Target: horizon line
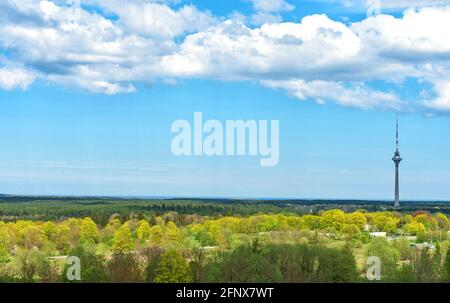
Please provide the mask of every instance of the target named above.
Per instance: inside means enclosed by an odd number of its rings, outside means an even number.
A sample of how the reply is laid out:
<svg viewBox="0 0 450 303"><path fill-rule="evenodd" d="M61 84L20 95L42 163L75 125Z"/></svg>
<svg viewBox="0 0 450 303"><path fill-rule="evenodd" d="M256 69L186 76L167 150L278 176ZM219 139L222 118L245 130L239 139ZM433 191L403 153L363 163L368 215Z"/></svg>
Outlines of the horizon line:
<svg viewBox="0 0 450 303"><path fill-rule="evenodd" d="M293 201L337 201L360 202L375 202L390 203L394 200L384 199L367 199L345 198L306 198L272 197L237 197L215 196L177 196L161 195L163 196L139 195L135 196L131 195L70 195L66 194L62 195L34 194L4 194L0 193L0 198L13 197L17 197L32 198L36 197L43 198L82 198L111 199L134 199L143 200L147 199L164 200L169 200L178 199L187 200L191 199L196 200L247 200L254 201L258 200L267 201L280 201L284 200ZM450 203L450 199L406 199L399 202L421 202Z"/></svg>

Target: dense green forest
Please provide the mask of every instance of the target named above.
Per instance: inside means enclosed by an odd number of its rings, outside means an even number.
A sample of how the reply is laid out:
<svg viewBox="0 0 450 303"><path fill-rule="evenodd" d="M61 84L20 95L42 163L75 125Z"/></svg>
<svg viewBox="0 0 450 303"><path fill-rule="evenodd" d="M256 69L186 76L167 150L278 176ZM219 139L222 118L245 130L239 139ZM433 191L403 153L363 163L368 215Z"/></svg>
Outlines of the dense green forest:
<svg viewBox="0 0 450 303"><path fill-rule="evenodd" d="M353 212L362 209L369 212L382 211L399 211L393 208L393 202L380 201L340 200L336 201L330 200L250 200L216 199L141 199L97 197L27 197L0 195L0 221L14 221L22 219L35 221L60 220L71 217L78 218L91 217L96 222L102 225L107 223L111 215L116 214L126 217L132 214L142 218L149 215L159 216L170 211L188 215L195 214L202 216L250 215L261 213L275 213L316 214L325 210L338 208L348 212ZM412 213L416 211L441 212L450 216L450 203L444 202L410 202L404 201L402 205L401 212Z"/></svg>
<svg viewBox="0 0 450 303"><path fill-rule="evenodd" d="M426 204L427 210L404 211L384 210L390 206L381 203L375 212L373 202L343 205L337 210L331 201L316 203L292 201L190 200L141 200L101 198L30 198L2 197L0 204L0 282L69 282L70 258L76 256L81 262L81 282L355 282L369 282L366 276L369 256L377 256L381 262L380 282L450 282L449 222L445 204Z"/></svg>

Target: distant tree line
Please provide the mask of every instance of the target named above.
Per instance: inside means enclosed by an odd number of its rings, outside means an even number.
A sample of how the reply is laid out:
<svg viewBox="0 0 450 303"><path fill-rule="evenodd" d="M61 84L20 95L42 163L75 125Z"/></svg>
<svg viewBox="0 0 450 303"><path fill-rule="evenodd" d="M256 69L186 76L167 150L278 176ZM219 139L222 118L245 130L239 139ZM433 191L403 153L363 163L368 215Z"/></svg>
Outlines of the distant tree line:
<svg viewBox="0 0 450 303"><path fill-rule="evenodd" d="M126 217L130 215L142 218L150 216L160 216L170 211L174 211L181 215L218 216L247 216L260 213L318 214L324 211L334 209L340 209L346 212L353 212L363 209L367 212L389 211L394 212L399 210L393 208L391 202L361 201L304 200L243 200L221 199L132 199L106 198L93 198L47 197L21 197L0 195L0 220L7 222L21 220L45 221L49 220L58 221L68 218L79 218L90 217L101 226L106 225L111 215L116 214ZM431 213L437 210L445 215L450 215L450 203L438 202L421 203L417 202L402 202L402 213L413 213L420 210Z"/></svg>

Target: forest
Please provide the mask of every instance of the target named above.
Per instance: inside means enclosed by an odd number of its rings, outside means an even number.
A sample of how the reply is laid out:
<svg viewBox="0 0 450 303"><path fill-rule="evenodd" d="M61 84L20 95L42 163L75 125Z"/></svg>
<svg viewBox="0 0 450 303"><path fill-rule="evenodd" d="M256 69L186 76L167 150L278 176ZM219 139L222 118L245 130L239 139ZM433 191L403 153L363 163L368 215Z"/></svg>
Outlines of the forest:
<svg viewBox="0 0 450 303"><path fill-rule="evenodd" d="M0 195L0 220L5 221L30 220L51 221L59 221L70 217L77 218L91 217L94 221L101 225L106 225L111 215L116 214L126 217L132 214L142 217L146 215L162 215L172 210L183 215L197 214L203 216L229 216L238 215L247 216L260 213L274 213L316 214L322 211L333 209L340 209L346 212L354 212L364 208L367 212L386 211L398 211L390 201L337 200L260 200L226 199L148 199L97 197L68 197L18 196ZM418 202L402 201L401 212L406 213L412 213L416 211L441 212L450 216L450 203L444 201L440 202Z"/></svg>
<svg viewBox="0 0 450 303"><path fill-rule="evenodd" d="M0 201L0 282L147 282L151 283L198 282L324 282L450 282L449 218L435 205L434 211L420 210L409 212L390 210L369 211L363 208L352 211L331 208L327 204L322 210L303 212L304 208L292 203L235 203L227 201L200 202L196 201L143 201L128 200L120 201L83 199L58 202L45 199L41 201ZM373 281L367 280L368 259L373 255L381 260L381 277ZM69 279L70 259L74 256L80 259L81 273L79 279Z"/></svg>

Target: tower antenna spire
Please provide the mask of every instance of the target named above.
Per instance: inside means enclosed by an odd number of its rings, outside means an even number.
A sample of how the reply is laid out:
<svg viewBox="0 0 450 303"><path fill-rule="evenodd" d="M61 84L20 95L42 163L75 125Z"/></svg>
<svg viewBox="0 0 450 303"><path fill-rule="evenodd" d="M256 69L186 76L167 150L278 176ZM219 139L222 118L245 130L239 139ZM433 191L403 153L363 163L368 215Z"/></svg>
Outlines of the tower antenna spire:
<svg viewBox="0 0 450 303"><path fill-rule="evenodd" d="M399 132L398 117L398 112L396 115L396 150L399 151Z"/></svg>

